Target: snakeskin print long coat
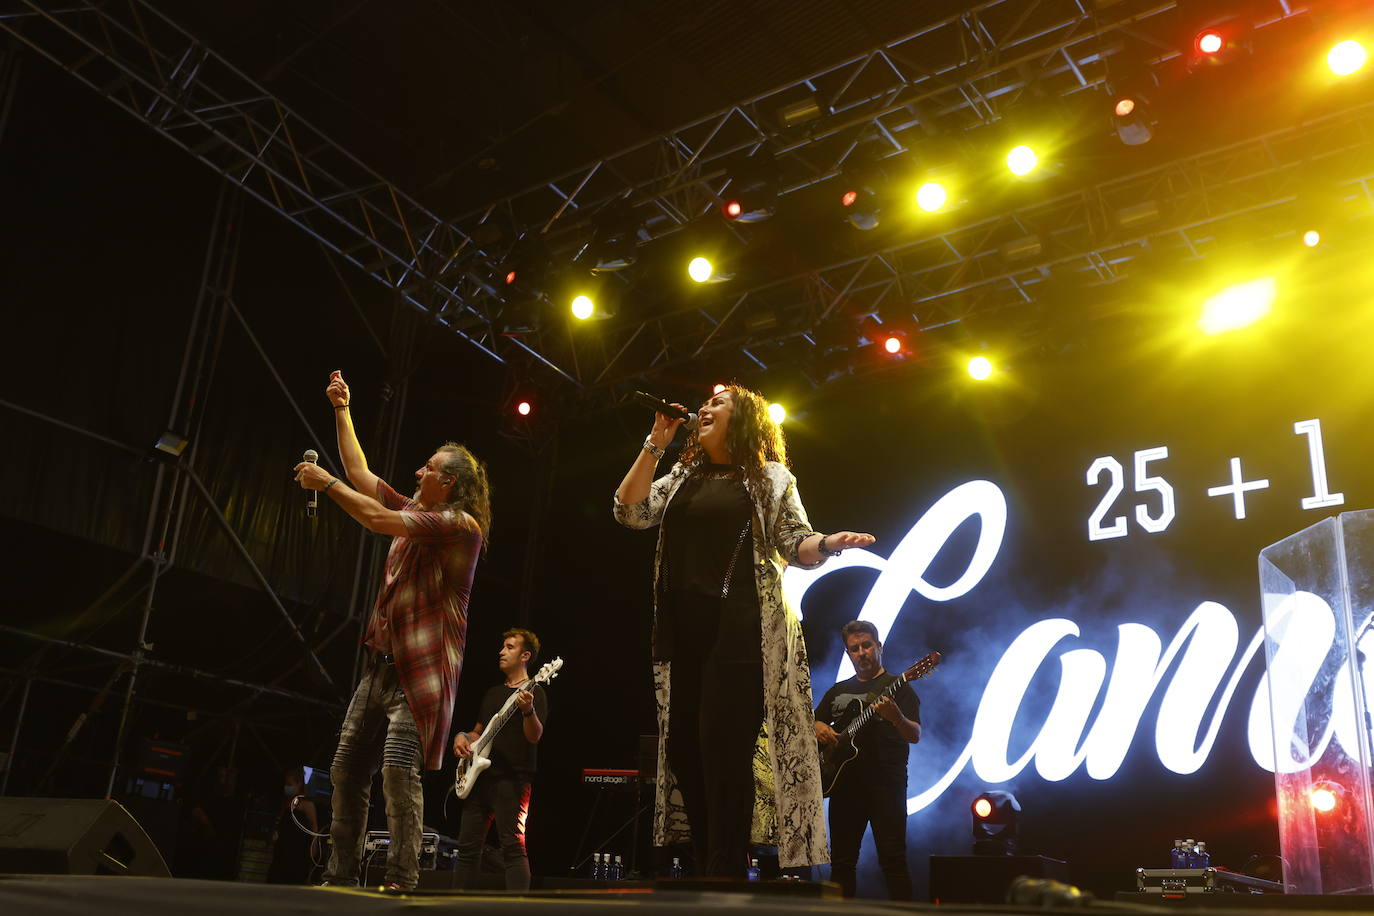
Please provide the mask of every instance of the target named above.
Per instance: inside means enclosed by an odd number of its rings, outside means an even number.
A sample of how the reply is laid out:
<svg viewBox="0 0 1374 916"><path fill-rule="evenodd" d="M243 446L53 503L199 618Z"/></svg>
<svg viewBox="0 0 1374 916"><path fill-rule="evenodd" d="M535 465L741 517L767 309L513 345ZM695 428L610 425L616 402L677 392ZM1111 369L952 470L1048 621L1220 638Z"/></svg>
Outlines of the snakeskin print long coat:
<svg viewBox="0 0 1374 916"><path fill-rule="evenodd" d="M808 659L799 618L784 602L781 576L787 563L813 569L800 562L797 551L802 541L813 533L798 494L795 478L785 466L771 461L764 466L762 486L745 481L753 506L753 568L761 620L765 716L755 751L755 801L751 837L754 843L777 846L782 868L829 862L824 819ZM688 841L691 835L679 790L667 763L666 742L671 696L671 661L653 662L659 739L654 834L655 845ZM647 499L628 505L614 499L614 516L622 525L640 530L660 524L669 502L692 471L679 463L652 484ZM657 597L664 536L660 530L654 566L654 593Z"/></svg>

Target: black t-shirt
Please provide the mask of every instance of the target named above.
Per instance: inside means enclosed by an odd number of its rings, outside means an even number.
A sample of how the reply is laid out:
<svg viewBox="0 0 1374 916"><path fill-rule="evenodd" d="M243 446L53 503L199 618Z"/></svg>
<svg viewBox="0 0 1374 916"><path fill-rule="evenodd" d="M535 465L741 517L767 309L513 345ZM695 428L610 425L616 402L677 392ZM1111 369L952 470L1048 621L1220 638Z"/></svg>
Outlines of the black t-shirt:
<svg viewBox="0 0 1374 916"><path fill-rule="evenodd" d="M761 626L753 571L752 522L753 506L743 481L742 467L707 463L696 469L675 495L667 509L664 524L664 562L660 575L659 617L654 636L655 659L701 660L712 654L717 661L758 663L761 656Z"/></svg>
<svg viewBox="0 0 1374 916"><path fill-rule="evenodd" d="M734 557L734 572L730 574L730 595L742 590L752 591L753 583L749 575L752 564L752 551L747 532L752 512L752 505L738 466L707 464L695 470L692 477L685 481L668 506L664 521L665 568L660 575L668 589L720 597Z"/></svg>
<svg viewBox="0 0 1374 916"><path fill-rule="evenodd" d="M886 672L864 682L855 676L835 684L825 693L816 709L816 719L833 725L837 731L842 730L869 704L875 701L899 676ZM855 745L860 753L855 762L846 767L846 773L857 766L860 772L877 766L889 771L899 769L905 774L909 744L897 731L895 726L876 714L855 736ZM920 723L920 700L908 682L897 689L892 698L904 716L914 722Z"/></svg>
<svg viewBox="0 0 1374 916"><path fill-rule="evenodd" d="M491 766L482 776L489 774L499 777L531 778L537 769L537 745L528 741L524 735L521 712L517 708L493 741L490 754ZM484 696L479 712L478 720L483 723L484 732L491 727L492 720L500 711L505 703L519 688L510 688L502 683L490 688ZM536 685L531 688L534 699L535 713L543 724L547 727L549 711L547 696L542 686Z"/></svg>

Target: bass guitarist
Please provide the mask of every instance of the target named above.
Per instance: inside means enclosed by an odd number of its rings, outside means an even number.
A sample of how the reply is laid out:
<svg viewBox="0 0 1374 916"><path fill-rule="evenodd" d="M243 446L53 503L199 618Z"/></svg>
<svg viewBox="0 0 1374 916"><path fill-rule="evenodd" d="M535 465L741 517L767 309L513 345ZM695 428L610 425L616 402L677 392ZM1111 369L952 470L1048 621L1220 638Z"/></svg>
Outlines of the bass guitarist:
<svg viewBox="0 0 1374 916"><path fill-rule="evenodd" d="M842 767L831 791L828 821L831 844L831 878L842 886L844 898L852 898L856 891L856 869L864 831L871 823L879 865L885 877L890 900L911 900L912 888L906 853L906 806L908 745L918 743L921 733L918 697L909 684L900 685L893 697L880 696L898 679L882 667L882 647L874 624L856 620L843 625L840 632L856 675L829 688L816 708L815 734L823 750L833 750L841 739L835 727L842 729L876 699L876 717L853 736L857 756Z"/></svg>
<svg viewBox="0 0 1374 916"><path fill-rule="evenodd" d="M515 691L520 720L509 722L495 738L490 749L491 766L482 772L464 803L457 842L454 888L467 888L476 874L489 827L495 822L503 855L506 890L527 891L530 886L531 874L525 842L525 828L533 776L536 770L536 746L542 736L549 712L546 692L537 684L527 690L520 690L529 679L528 668L538 657L540 643L531 631L517 628L505 631L499 655L499 667L505 683L491 687L483 698L477 723L471 732L459 732L453 742L454 753L465 759L473 755L472 745Z"/></svg>

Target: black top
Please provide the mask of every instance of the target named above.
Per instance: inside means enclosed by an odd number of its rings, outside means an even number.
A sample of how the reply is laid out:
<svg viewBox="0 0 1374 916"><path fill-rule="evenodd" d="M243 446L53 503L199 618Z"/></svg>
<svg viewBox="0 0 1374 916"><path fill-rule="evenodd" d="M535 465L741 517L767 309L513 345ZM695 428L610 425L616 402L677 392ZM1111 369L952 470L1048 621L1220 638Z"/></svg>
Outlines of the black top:
<svg viewBox="0 0 1374 916"><path fill-rule="evenodd" d="M654 656L659 659L704 659L719 644L716 661L757 662L761 657L761 627L753 568L752 525L753 505L743 481L743 468L709 463L698 467L674 496L665 513L663 563L660 573L659 622L654 635Z"/></svg>
<svg viewBox="0 0 1374 916"><path fill-rule="evenodd" d="M515 777L529 780L537 770L537 745L528 741L524 736L522 716L518 708L496 736L490 749L491 767L478 778L485 778L488 774L503 778ZM486 692L479 711L478 720L484 724L484 732L510 696L519 690L499 683ZM548 725L548 701L543 686L536 685L531 688L534 699L535 713L544 725Z"/></svg>
<svg viewBox="0 0 1374 916"><path fill-rule="evenodd" d="M747 531L752 514L752 504L743 482L743 470L739 466L708 464L698 467L689 479L684 481L667 508L664 521L664 544L665 564L660 576L668 589L721 597L733 556L735 560L729 591L732 595L738 587L752 590L753 582L747 575L752 563L752 549Z"/></svg>
<svg viewBox="0 0 1374 916"><path fill-rule="evenodd" d="M846 768L842 777L851 771L875 773L873 767L905 773L908 756L908 743L886 719L875 715L855 736L855 745L860 752L857 761ZM833 725L840 732L869 704L876 700L899 676L885 672L865 682L856 676L834 684L825 694L816 708L816 719ZM892 698L904 716L914 722L920 723L920 700L908 682L897 689Z"/></svg>

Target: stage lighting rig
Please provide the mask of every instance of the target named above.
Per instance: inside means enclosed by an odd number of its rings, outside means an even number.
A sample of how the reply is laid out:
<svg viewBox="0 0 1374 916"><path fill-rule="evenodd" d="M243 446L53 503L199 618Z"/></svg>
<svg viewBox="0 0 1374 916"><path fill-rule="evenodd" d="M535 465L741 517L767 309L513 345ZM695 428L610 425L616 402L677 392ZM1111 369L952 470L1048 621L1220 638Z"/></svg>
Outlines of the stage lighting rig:
<svg viewBox="0 0 1374 916"><path fill-rule="evenodd" d="M1197 324L1208 336L1245 327L1255 323L1268 314L1277 296L1278 285L1275 277L1265 277L1227 287L1206 300Z"/></svg>
<svg viewBox="0 0 1374 916"><path fill-rule="evenodd" d="M874 229L879 225L886 188L886 177L880 165L872 161L861 161L847 166L841 176L840 208L847 221L856 228L865 231Z"/></svg>
<svg viewBox="0 0 1374 916"><path fill-rule="evenodd" d="M840 210L853 228L867 230L877 228L888 193L888 177L871 142L857 148L846 162L840 176Z"/></svg>
<svg viewBox="0 0 1374 916"><path fill-rule="evenodd" d="M915 193L915 200L918 208L923 211L929 213L937 212L945 208L949 202L949 191L945 184L936 180L927 180L920 184Z"/></svg>
<svg viewBox="0 0 1374 916"><path fill-rule="evenodd" d="M1144 145L1153 138L1152 126L1157 122L1151 115L1149 102L1143 94L1136 92L1127 92L1115 95L1113 100L1112 123L1116 134L1123 144L1130 146Z"/></svg>
<svg viewBox="0 0 1374 916"><path fill-rule="evenodd" d="M1017 831L1021 807L1016 798L1009 792L998 790L988 790L975 797L971 807L972 818L973 854L978 855L1002 856L1015 854L1017 845Z"/></svg>
<svg viewBox="0 0 1374 916"><path fill-rule="evenodd" d="M909 323L898 320L883 321L871 315L864 318L859 325L859 332L863 340L873 345L882 358L900 360L912 354L911 345L914 328L908 327Z"/></svg>
<svg viewBox="0 0 1374 916"><path fill-rule="evenodd" d="M756 222L770 218L775 213L778 184L777 166L771 155L765 152L758 152L753 156L739 160L727 169L728 181L721 193L721 212L726 220L744 223Z"/></svg>
<svg viewBox="0 0 1374 916"><path fill-rule="evenodd" d="M509 301L526 297L540 297L544 293L550 256L542 235L530 232L517 238L504 259L499 262L487 284L499 300Z"/></svg>
<svg viewBox="0 0 1374 916"><path fill-rule="evenodd" d="M1334 75L1342 77L1352 75L1364 67L1368 58L1367 50L1360 41L1353 39L1347 39L1338 42L1331 47L1326 56L1326 62L1329 69Z"/></svg>
<svg viewBox="0 0 1374 916"><path fill-rule="evenodd" d="M546 442L549 425L560 411L551 407L549 399L550 393L540 389L527 379L519 379L509 388L500 405L498 417L497 431L502 435L515 441L534 446Z"/></svg>
<svg viewBox="0 0 1374 916"><path fill-rule="evenodd" d="M1028 144L1018 144L1010 149L1006 155L1005 162L1008 169L1012 174L1020 178L1024 178L1032 175L1040 164L1040 155Z"/></svg>
<svg viewBox="0 0 1374 916"><path fill-rule="evenodd" d="M644 234L643 222L633 206L627 199L621 198L611 203L593 218L591 236L573 258L575 263L589 263L591 272L595 274L620 271L636 263L640 243L647 240Z"/></svg>
<svg viewBox="0 0 1374 916"><path fill-rule="evenodd" d="M1229 16L1203 25L1194 35L1189 60L1190 66L1213 65L1222 65L1230 62L1248 49L1249 31L1238 17Z"/></svg>
<svg viewBox="0 0 1374 916"><path fill-rule="evenodd" d="M725 282L734 278L734 273L723 264L719 256L712 256L698 255L689 261L687 267L687 274L692 281L699 284L712 284Z"/></svg>

